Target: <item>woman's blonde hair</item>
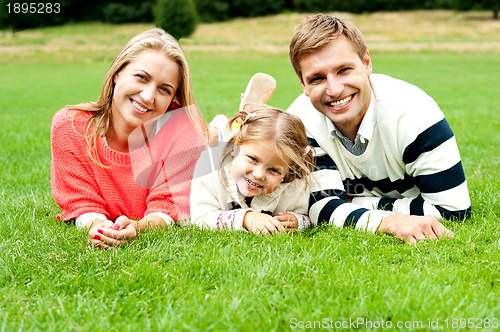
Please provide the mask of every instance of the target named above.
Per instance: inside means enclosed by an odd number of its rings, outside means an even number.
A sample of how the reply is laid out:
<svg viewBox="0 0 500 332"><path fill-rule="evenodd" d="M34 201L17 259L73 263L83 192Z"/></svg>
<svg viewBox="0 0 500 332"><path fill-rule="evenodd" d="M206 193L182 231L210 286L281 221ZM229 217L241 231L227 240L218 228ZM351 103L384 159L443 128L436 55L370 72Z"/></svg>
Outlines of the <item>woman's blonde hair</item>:
<svg viewBox="0 0 500 332"><path fill-rule="evenodd" d="M242 145L265 140L270 140L274 141L277 156L284 163L290 167L282 182L291 182L296 178L303 179L308 186L309 184L308 177L311 173L314 167L314 157L313 152L308 143L305 128L301 120L296 116L279 109L270 107L263 107L250 111L242 110L229 120L228 125L230 129L234 123L241 123L240 127L231 137L223 150L221 162L221 175L223 182L227 184L223 176L223 166L231 162L236 157L235 148Z"/></svg>
<svg viewBox="0 0 500 332"><path fill-rule="evenodd" d="M97 102L89 102L71 106L66 106L65 109L74 109L90 113L90 117L87 123L85 138L87 142L89 155L97 164L102 165L98 157L96 143L97 137L105 135L108 131L110 127L110 120L111 108L115 84L114 77L130 63L136 59L142 52L152 50L161 52L167 57L176 63L179 68L179 85L173 101L179 104L186 112L195 127L202 136L207 137L208 131L208 127L201 114L196 104L193 92L188 64L185 55L176 39L160 28L154 28L137 35L131 39L117 55L114 59L105 77Z"/></svg>
<svg viewBox="0 0 500 332"><path fill-rule="evenodd" d="M357 53L361 60L364 60L368 48L363 36L359 29L350 21L337 17L324 14L315 14L317 15L307 16L301 24L297 25L294 31L289 48L289 60L293 67L301 82L303 82L302 73L300 67L300 61L303 56L320 50L331 42L338 39L342 35L352 42L357 49Z"/></svg>

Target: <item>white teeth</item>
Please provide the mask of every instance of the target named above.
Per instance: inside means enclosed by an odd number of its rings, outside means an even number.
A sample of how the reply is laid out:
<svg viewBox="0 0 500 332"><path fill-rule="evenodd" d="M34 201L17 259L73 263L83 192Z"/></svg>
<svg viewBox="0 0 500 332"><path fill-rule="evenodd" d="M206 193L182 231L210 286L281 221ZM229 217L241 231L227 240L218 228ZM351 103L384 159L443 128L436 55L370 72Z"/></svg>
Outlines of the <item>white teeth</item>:
<svg viewBox="0 0 500 332"><path fill-rule="evenodd" d="M252 181L247 178L246 181L251 185L255 187L264 187Z"/></svg>
<svg viewBox="0 0 500 332"><path fill-rule="evenodd" d="M329 103L330 106L335 107L340 107L344 106L352 99L352 95L349 96L344 98L338 101Z"/></svg>
<svg viewBox="0 0 500 332"><path fill-rule="evenodd" d="M132 103L135 108L142 112L148 112L149 110L143 107L134 100L133 99Z"/></svg>

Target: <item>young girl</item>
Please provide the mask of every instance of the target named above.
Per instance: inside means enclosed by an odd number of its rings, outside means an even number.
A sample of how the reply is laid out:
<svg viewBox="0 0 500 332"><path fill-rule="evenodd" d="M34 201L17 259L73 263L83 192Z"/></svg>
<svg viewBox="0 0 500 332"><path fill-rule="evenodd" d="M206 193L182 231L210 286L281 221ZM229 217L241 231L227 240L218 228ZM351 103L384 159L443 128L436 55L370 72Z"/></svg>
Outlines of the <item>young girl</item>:
<svg viewBox="0 0 500 332"><path fill-rule="evenodd" d="M241 123L240 128L231 137L223 150L219 172L214 172L193 180L191 195L191 222L199 226L221 229L227 228L236 230L245 229L254 233L264 234L288 231L296 228L303 229L310 227L310 219L306 216L309 199L308 180L313 164L313 154L308 144L304 126L298 118L279 109L267 107L250 111L241 110L228 122L230 127L235 122Z"/></svg>
<svg viewBox="0 0 500 332"><path fill-rule="evenodd" d="M208 128L195 104L187 62L178 42L161 29L153 29L133 37L115 58L106 76L97 102L89 102L63 108L53 117L51 135L52 153L51 180L53 195L62 212L56 217L60 220L69 221L75 220L76 225L87 228L89 241L95 245L106 248L117 245L136 237L137 233L151 227L167 225L185 217L189 211L189 194L193 170L199 155L199 146L205 146Z"/></svg>

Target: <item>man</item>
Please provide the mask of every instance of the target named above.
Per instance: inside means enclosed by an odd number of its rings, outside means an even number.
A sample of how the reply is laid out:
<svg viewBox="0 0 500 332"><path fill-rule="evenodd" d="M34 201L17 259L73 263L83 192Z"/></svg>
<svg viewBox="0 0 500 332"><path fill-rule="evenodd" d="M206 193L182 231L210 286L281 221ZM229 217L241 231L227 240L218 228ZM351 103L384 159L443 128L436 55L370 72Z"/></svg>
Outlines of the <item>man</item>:
<svg viewBox="0 0 500 332"><path fill-rule="evenodd" d="M308 18L295 29L290 46L290 60L297 74L304 93L295 100L288 110L301 118L305 125L312 145L316 149L318 170L313 173L317 183L323 190L314 187L310 203L310 218L315 223L329 223L391 234L402 240L412 243L424 238L435 239L441 236L453 237L453 233L444 227L437 219L469 219L471 211L467 186L455 138L443 114L433 99L415 86L388 76L372 73L372 63L366 44L361 33L351 22L324 14L318 14Z"/></svg>

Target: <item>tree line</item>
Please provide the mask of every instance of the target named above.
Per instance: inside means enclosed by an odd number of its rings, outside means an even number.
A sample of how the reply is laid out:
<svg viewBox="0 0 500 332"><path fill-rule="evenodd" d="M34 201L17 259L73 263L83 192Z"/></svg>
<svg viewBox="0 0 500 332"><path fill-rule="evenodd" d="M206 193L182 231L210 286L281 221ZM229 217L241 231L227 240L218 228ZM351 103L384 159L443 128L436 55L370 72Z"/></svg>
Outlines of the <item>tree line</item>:
<svg viewBox="0 0 500 332"><path fill-rule="evenodd" d="M10 28L14 31L38 27L78 22L96 21L115 24L139 22L154 22L156 26L162 27L177 38L189 36L200 22L215 22L224 21L237 17L255 17L276 14L286 12L326 12L335 11L357 13L367 13L379 11L395 11L425 9L488 10L493 11L493 18L498 19L498 12L500 8L500 0L348 0L196 0L147 0L143 1L125 0L39 0L35 3L22 0L0 0L2 7L0 11L0 29Z"/></svg>

